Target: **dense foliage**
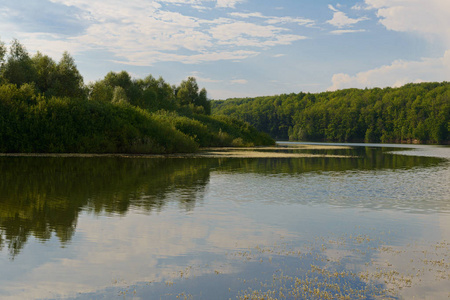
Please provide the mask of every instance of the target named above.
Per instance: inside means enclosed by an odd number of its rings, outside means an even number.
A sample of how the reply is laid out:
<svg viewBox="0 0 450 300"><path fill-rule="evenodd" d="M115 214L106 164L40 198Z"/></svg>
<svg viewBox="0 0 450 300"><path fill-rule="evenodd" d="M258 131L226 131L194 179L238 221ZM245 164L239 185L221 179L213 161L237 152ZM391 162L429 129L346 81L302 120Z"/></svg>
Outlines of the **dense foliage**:
<svg viewBox="0 0 450 300"><path fill-rule="evenodd" d="M431 83L409 84L399 88L350 89L314 94L304 93L255 98L233 99L222 101L213 101L212 110L214 115L228 115L248 122L260 130L278 139L325 141L407 142L436 143L448 143L450 139L450 83Z"/></svg>
<svg viewBox="0 0 450 300"><path fill-rule="evenodd" d="M85 85L72 57L66 51L58 63L48 56L38 53L31 58L24 46L15 40L8 51L4 43L0 42L0 152L105 153L167 153L196 151L198 147L217 146L235 146L272 144L273 140L266 135L258 132L245 123L231 118L215 117L210 116L211 109L206 90L198 87L195 78L190 77L178 86L171 86L161 78L155 79L151 75L143 79L134 79L125 71L118 73L110 72L103 79L89 85Z"/></svg>

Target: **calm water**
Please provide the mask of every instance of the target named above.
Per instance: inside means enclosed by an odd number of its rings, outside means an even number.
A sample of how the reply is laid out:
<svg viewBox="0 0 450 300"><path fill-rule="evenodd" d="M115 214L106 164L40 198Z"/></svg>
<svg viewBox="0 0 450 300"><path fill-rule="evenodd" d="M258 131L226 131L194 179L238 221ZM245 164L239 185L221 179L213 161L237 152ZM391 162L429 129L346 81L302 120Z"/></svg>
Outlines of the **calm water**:
<svg viewBox="0 0 450 300"><path fill-rule="evenodd" d="M80 158L0 157L0 299L268 299L337 299L341 297L373 299L448 299L450 293L450 148L426 146L405 148L373 145L354 146L350 149L330 150L302 150L307 153L347 156L342 158L321 157L265 159L211 158Z"/></svg>

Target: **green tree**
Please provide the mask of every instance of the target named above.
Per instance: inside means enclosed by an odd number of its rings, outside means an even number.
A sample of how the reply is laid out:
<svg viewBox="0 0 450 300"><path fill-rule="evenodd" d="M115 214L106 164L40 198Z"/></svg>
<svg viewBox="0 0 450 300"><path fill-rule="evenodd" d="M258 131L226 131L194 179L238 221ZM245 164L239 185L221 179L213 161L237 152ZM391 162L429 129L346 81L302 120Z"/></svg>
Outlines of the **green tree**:
<svg viewBox="0 0 450 300"><path fill-rule="evenodd" d="M66 51L57 65L56 70L55 96L62 97L84 98L86 93L85 92L83 81L83 78L77 68L74 60L72 56Z"/></svg>
<svg viewBox="0 0 450 300"><path fill-rule="evenodd" d="M129 103L129 101L127 97L127 95L123 87L119 86L116 86L114 89L112 101L114 103Z"/></svg>
<svg viewBox="0 0 450 300"><path fill-rule="evenodd" d="M207 94L205 89L202 89L199 93L199 88L195 78L193 77L188 77L188 79L181 82L180 86L176 90L176 95L179 102L181 106L193 108L194 112L206 114L210 114L211 110L209 101L207 99Z"/></svg>
<svg viewBox="0 0 450 300"><path fill-rule="evenodd" d="M122 100L125 100L131 104L136 106L143 107L143 104L141 100L142 96L142 92L136 82L132 80L130 75L126 71L122 71L118 73L110 71L103 79L98 81L88 87L89 91L89 98L92 100L96 100L108 102L114 101L115 89L119 87L122 88L117 90ZM125 93L125 95L121 94Z"/></svg>
<svg viewBox="0 0 450 300"><path fill-rule="evenodd" d="M29 83L35 81L35 73L32 61L26 49L19 41L15 39L12 43L10 48L10 52L8 57L1 70L1 74L4 79L10 83L15 84L19 86L25 83ZM3 45L1 52L6 51Z"/></svg>
<svg viewBox="0 0 450 300"><path fill-rule="evenodd" d="M57 75L57 64L53 59L46 55L44 55L38 51L35 56L32 57L32 61L36 74L35 82L36 86L39 91L47 96L52 96L55 92L55 87Z"/></svg>
<svg viewBox="0 0 450 300"><path fill-rule="evenodd" d="M94 101L111 102L113 97L114 89L114 88L108 85L103 81L95 81L97 82L91 84L88 86L89 94L89 99Z"/></svg>
<svg viewBox="0 0 450 300"><path fill-rule="evenodd" d="M7 49L5 43L0 40L0 71L4 63L6 54L7 53Z"/></svg>
<svg viewBox="0 0 450 300"><path fill-rule="evenodd" d="M211 107L210 102L207 98L207 92L205 88L203 88L200 92L194 104L199 107L203 107L204 111L205 114L210 115L211 113Z"/></svg>
<svg viewBox="0 0 450 300"><path fill-rule="evenodd" d="M188 79L182 81L178 89L177 90L177 98L179 102L182 106L187 106L190 104L195 104L197 101L199 88L195 78L193 77L188 77Z"/></svg>
<svg viewBox="0 0 450 300"><path fill-rule="evenodd" d="M171 111L175 110L177 107L174 91L174 88L161 77L160 76L156 82L157 89L156 91L158 102L158 109L161 109Z"/></svg>
<svg viewBox="0 0 450 300"><path fill-rule="evenodd" d="M350 89L313 94L284 95L242 99L232 99L225 101L212 101L214 114L220 114L235 117L248 122L260 130L268 133L273 137L282 139L288 135L291 140L361 141L376 142L410 142L416 140L425 143L450 143L449 129L450 115L450 82L432 83L408 84L399 88Z"/></svg>
<svg viewBox="0 0 450 300"><path fill-rule="evenodd" d="M113 72L109 72L105 77L104 80L105 84L106 84L112 87L120 86L121 87L126 91L130 89L133 83L131 77L126 71L122 71L118 73Z"/></svg>

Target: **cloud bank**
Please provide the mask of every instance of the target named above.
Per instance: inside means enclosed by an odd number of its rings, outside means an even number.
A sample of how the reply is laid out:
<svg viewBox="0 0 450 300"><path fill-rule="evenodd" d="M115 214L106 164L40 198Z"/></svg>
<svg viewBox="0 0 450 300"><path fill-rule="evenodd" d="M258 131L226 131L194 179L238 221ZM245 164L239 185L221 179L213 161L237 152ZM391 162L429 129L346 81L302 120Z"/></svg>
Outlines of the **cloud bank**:
<svg viewBox="0 0 450 300"><path fill-rule="evenodd" d="M442 81L442 78L450 78L450 50L448 50L442 58L425 58L420 61L405 61L401 60L395 61L391 64L374 69L358 73L354 77L344 73L336 74L332 77L332 86L328 89L332 91L339 89L358 87L358 88L383 87L389 86L398 87L411 82L417 83L421 82Z"/></svg>
<svg viewBox="0 0 450 300"><path fill-rule="evenodd" d="M353 87L361 88L370 87L400 86L410 82L437 81L450 80L450 17L450 2L446 0L430 0L426 1L414 0L365 0L365 7L360 4L354 6L353 9L362 10L370 10L374 11L379 23L388 30L413 34L421 37L431 44L440 46L447 49L442 57L423 58L417 61L413 61L397 60L388 65L365 71L352 75L342 73L336 74L332 77L332 86L327 90L334 90Z"/></svg>
<svg viewBox="0 0 450 300"><path fill-rule="evenodd" d="M313 21L299 18L282 18L268 17L258 14L265 22L251 22L242 19L247 16L233 15L230 11L246 0L137 0L130 2L114 0L36 0L35 5L51 9L58 18L50 22L26 9L22 5L10 0L6 0L8 5L0 11L0 16L5 16L3 27L10 26L9 31L14 30L21 33L17 38L33 50L39 50L50 55L68 50L71 54L89 51L105 51L106 56L113 57L112 61L137 66L149 66L155 63L174 61L189 64L225 60L240 60L258 55L262 49L279 45L288 45L307 37L293 33L285 24L308 25ZM217 9L221 17L211 18L207 10ZM29 11L25 17L20 17L24 11Z"/></svg>

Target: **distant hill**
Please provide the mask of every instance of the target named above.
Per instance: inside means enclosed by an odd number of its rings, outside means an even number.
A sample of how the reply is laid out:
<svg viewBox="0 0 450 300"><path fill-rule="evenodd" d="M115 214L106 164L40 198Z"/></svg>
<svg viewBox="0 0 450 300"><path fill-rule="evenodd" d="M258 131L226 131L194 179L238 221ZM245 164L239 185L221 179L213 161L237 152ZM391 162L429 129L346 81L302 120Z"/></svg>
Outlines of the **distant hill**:
<svg viewBox="0 0 450 300"><path fill-rule="evenodd" d="M274 138L280 140L305 141L364 142L406 142L448 144L450 140L450 82L428 83L408 84L399 88L347 89L333 92L286 94L265 97L232 99L211 102L213 115L223 115L233 117L248 122L259 130L267 133Z"/></svg>

